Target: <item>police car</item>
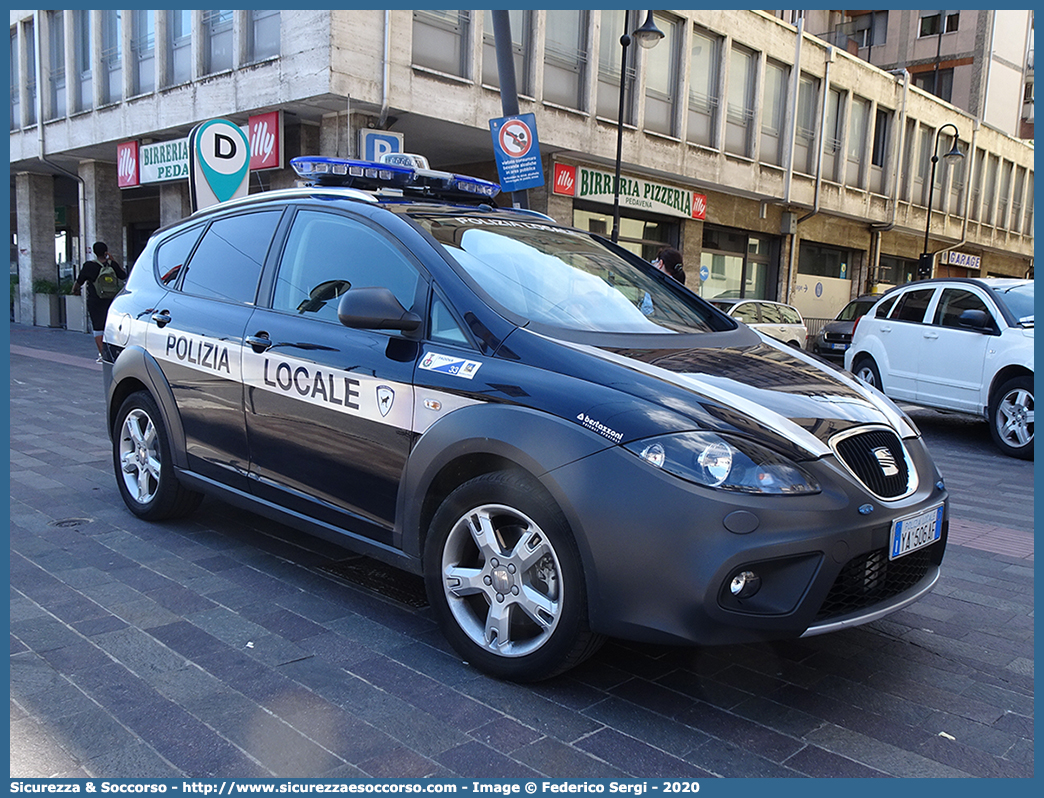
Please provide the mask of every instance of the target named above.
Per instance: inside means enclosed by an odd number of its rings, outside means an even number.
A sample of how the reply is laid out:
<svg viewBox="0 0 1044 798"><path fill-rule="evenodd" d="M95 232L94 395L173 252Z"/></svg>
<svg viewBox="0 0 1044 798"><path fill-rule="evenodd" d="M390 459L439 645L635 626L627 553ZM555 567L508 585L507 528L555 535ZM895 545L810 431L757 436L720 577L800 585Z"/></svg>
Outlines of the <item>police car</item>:
<svg viewBox="0 0 1044 798"><path fill-rule="evenodd" d="M948 500L944 484L911 420L877 391L791 347L763 338L612 242L529 211L494 208L497 184L411 166L311 157L292 161L307 187L258 194L201 211L154 234L112 307L105 332L108 419L117 484L129 511L151 521L186 515L207 493L424 577L434 615L461 658L498 677L528 682L558 674L591 655L606 636L673 644L723 644L820 634L874 621L915 601L935 585L947 535Z"/></svg>

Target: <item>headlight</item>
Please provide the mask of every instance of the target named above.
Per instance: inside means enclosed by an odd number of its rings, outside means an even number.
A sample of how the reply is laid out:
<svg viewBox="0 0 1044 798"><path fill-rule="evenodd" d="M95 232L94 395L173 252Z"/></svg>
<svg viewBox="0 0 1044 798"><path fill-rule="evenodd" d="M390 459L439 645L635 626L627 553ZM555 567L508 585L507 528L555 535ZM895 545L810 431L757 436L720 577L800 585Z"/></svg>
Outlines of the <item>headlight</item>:
<svg viewBox="0 0 1044 798"><path fill-rule="evenodd" d="M698 431L668 435L627 443L624 447L651 465L688 481L707 487L756 494L797 495L818 493L821 487L798 466L782 456L766 448L742 439L724 437L711 432Z"/></svg>

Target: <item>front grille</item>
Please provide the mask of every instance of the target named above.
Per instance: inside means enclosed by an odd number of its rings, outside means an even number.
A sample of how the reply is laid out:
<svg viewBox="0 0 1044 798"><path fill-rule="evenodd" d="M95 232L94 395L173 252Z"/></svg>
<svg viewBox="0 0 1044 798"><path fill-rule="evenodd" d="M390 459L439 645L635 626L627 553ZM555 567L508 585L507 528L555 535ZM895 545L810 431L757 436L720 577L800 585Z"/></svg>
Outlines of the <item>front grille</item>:
<svg viewBox="0 0 1044 798"><path fill-rule="evenodd" d="M883 548L855 557L843 567L815 618L816 623L862 610L889 599L916 585L927 574L931 564L931 551L937 543L894 560L889 561L887 549Z"/></svg>
<svg viewBox="0 0 1044 798"><path fill-rule="evenodd" d="M826 332L824 335L824 340L833 343L850 343L851 339L851 334Z"/></svg>
<svg viewBox="0 0 1044 798"><path fill-rule="evenodd" d="M841 438L834 445L836 453L857 478L874 494L885 499L899 498L909 493L911 475L904 448L898 436L890 430L876 429Z"/></svg>

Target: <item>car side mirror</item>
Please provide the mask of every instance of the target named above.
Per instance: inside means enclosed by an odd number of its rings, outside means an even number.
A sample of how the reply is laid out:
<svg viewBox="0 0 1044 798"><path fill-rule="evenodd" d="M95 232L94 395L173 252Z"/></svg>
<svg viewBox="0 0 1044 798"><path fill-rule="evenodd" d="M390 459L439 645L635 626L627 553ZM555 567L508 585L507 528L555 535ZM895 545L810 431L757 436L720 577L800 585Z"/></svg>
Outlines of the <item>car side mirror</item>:
<svg viewBox="0 0 1044 798"><path fill-rule="evenodd" d="M383 287L361 287L350 289L343 294L338 305L338 317L341 323L350 328L395 330L411 332L420 327L421 319L417 314L407 310L402 306L391 291Z"/></svg>
<svg viewBox="0 0 1044 798"><path fill-rule="evenodd" d="M962 312L957 319L957 323L959 327L966 329L983 332L993 332L993 323L991 318L986 311L979 309L967 309Z"/></svg>

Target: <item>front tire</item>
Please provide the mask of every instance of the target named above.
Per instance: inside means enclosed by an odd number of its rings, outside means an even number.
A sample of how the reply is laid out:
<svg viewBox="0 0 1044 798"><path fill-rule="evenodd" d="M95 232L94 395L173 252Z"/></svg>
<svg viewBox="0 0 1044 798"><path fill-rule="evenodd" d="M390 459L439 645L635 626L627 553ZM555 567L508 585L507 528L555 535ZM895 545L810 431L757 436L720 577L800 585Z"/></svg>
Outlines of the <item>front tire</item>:
<svg viewBox="0 0 1044 798"><path fill-rule="evenodd" d="M458 487L445 500L433 518L425 544L425 581L429 599L444 635L463 658L481 670L499 678L527 682L550 678L576 665L595 652L604 640L588 628L586 593L579 553L562 512L543 488L525 476L505 471L478 476Z"/></svg>
<svg viewBox="0 0 1044 798"><path fill-rule="evenodd" d="M1009 379L992 395L989 407L989 422L991 434L995 443L1006 455L1027 460L1033 459L1034 413L1033 377L1022 376Z"/></svg>
<svg viewBox="0 0 1044 798"><path fill-rule="evenodd" d="M151 395L142 391L130 395L122 404L115 419L112 438L114 471L121 496L130 511L144 520L153 521L182 517L197 509L203 494L184 488L174 472L169 441L160 410Z"/></svg>

